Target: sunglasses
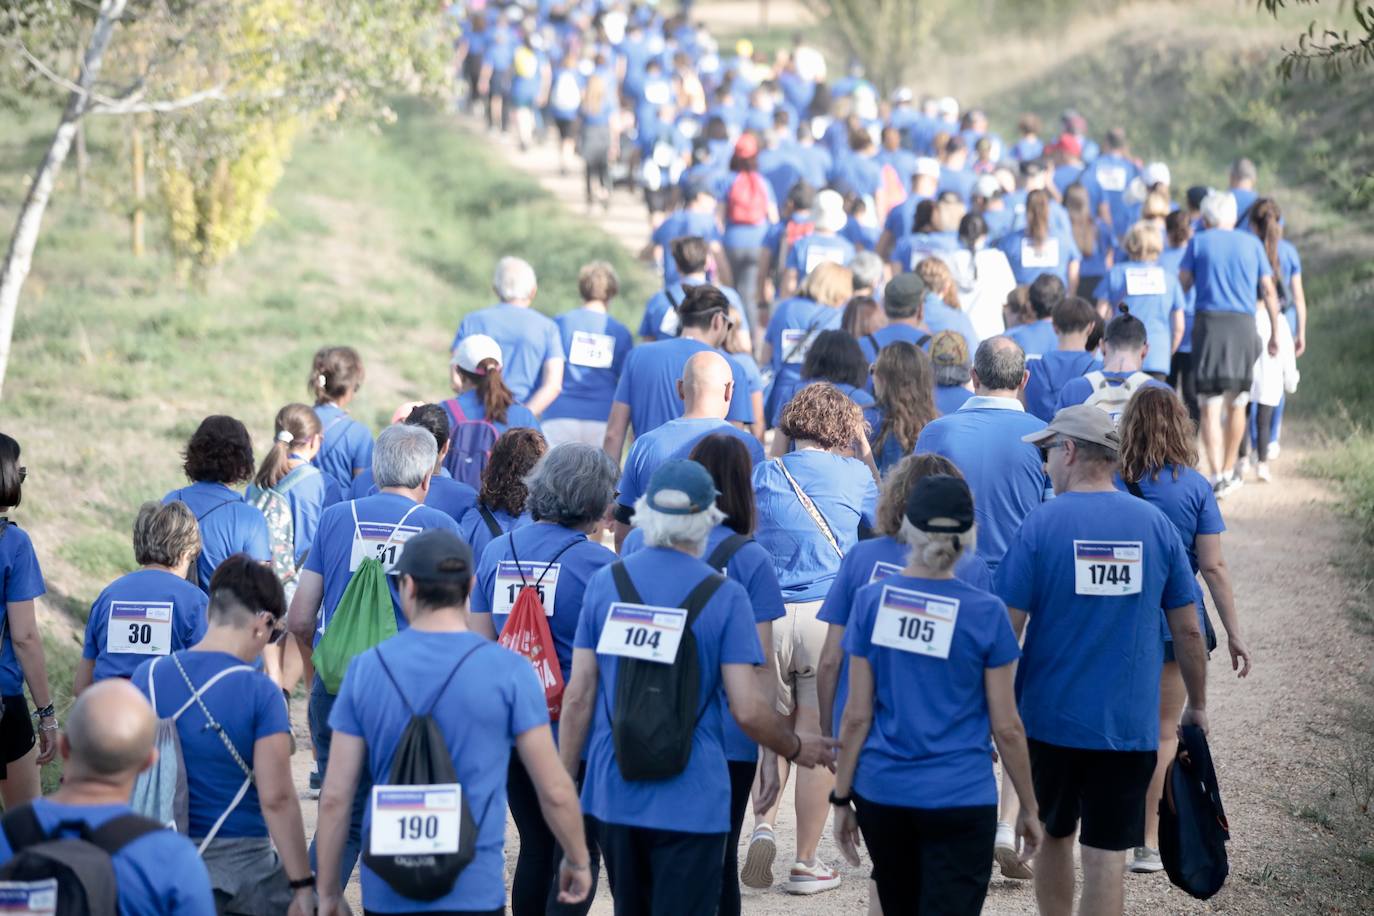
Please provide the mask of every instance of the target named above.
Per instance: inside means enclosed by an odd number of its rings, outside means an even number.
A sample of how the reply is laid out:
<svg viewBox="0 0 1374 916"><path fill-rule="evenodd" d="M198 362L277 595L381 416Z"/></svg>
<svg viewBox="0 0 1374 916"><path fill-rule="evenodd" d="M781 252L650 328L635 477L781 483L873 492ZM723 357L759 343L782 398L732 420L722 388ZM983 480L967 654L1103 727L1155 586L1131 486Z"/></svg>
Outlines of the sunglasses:
<svg viewBox="0 0 1374 916"><path fill-rule="evenodd" d="M1064 447L1066 443L1062 440L1039 447L1039 449L1042 459L1042 463L1047 463L1049 458L1049 454L1052 450Z"/></svg>

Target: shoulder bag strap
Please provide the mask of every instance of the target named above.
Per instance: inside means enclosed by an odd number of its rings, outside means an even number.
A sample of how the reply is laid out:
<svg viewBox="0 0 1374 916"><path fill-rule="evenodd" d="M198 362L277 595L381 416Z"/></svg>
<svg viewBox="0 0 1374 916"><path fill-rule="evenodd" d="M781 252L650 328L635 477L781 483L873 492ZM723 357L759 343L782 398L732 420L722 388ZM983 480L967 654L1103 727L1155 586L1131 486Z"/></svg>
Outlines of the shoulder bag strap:
<svg viewBox="0 0 1374 916"><path fill-rule="evenodd" d="M477 508L490 534L493 538L498 537L503 533L499 522L489 508L479 501Z"/></svg>
<svg viewBox="0 0 1374 916"><path fill-rule="evenodd" d="M873 348L874 354L874 360L881 351L881 348L876 338L875 334L871 333L865 336L865 341Z"/></svg>
<svg viewBox="0 0 1374 916"><path fill-rule="evenodd" d="M1147 499L1138 481L1129 481L1122 479L1125 485L1130 494L1137 498L1144 500Z"/></svg>
<svg viewBox="0 0 1374 916"><path fill-rule="evenodd" d="M818 328L821 322L821 317L816 317L807 327L803 336L792 348L785 356L783 360L784 364L790 363L791 360L806 347Z"/></svg>
<svg viewBox="0 0 1374 916"><path fill-rule="evenodd" d="M844 552L830 526L811 498L802 489L788 470L783 459L778 457L777 463L801 504L817 528L840 558L844 558Z"/></svg>
<svg viewBox="0 0 1374 916"><path fill-rule="evenodd" d="M917 348L923 348L932 339L930 334L923 334L916 343Z"/></svg>
<svg viewBox="0 0 1374 916"><path fill-rule="evenodd" d="M166 829L163 825L143 816L131 813L114 817L89 833L86 840L112 856L119 852L122 848L145 835Z"/></svg>
<svg viewBox="0 0 1374 916"><path fill-rule="evenodd" d="M745 544L750 542L752 538L743 534L735 533L720 542L705 562L714 569L723 573L733 557Z"/></svg>
<svg viewBox="0 0 1374 916"><path fill-rule="evenodd" d="M17 853L30 846L46 841L48 837L41 825L31 803L27 804L5 814L0 824L13 853Z"/></svg>
<svg viewBox="0 0 1374 916"><path fill-rule="evenodd" d="M618 594L619 599L623 602L634 604L644 604L643 600L628 573L622 561L616 561L612 566L612 575Z"/></svg>
<svg viewBox="0 0 1374 916"><path fill-rule="evenodd" d="M242 500L224 500L211 508L201 515L196 517L196 521L199 523L219 509L234 502L240 501Z"/></svg>

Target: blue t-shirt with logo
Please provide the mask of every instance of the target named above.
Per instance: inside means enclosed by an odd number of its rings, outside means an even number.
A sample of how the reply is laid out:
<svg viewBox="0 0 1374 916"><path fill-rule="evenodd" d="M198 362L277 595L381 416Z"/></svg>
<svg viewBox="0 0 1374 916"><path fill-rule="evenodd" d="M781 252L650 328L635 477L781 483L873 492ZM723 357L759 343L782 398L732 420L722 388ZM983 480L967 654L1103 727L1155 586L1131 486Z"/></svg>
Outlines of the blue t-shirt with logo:
<svg viewBox="0 0 1374 916"><path fill-rule="evenodd" d="M684 300L687 290L703 281L683 279L662 288L648 300L638 330L639 337L646 340L670 338L678 335L680 327L675 308ZM713 284L723 294L737 314L733 315L745 329L749 328L747 312L737 291L731 287Z"/></svg>
<svg viewBox="0 0 1374 916"><path fill-rule="evenodd" d="M1045 422L1021 409L1018 401L973 397L958 410L928 423L919 436L915 452L934 452L950 459L962 472L973 495L978 528L977 551L994 570L1023 519L1042 502L1049 486L1038 449L1020 438L1045 428Z"/></svg>
<svg viewBox="0 0 1374 916"><path fill-rule="evenodd" d="M1094 210L1106 201L1112 218L1113 231L1119 236L1124 235L1129 227L1130 210L1125 198L1125 193L1130 184L1140 173L1139 167L1129 159L1113 153L1106 153L1096 157L1084 171L1081 180L1088 191Z"/></svg>
<svg viewBox="0 0 1374 916"><path fill-rule="evenodd" d="M626 781L616 763L610 718L614 705L620 656L597 652L598 690L586 752L587 768L581 796L584 812L602 822L686 833L725 834L729 828L730 783L724 747L722 705L717 695L723 689L722 664L761 665L764 661L748 592L736 581L726 581L718 588L692 625L697 648L700 677L698 700L700 712L693 735L691 755L685 769L675 777L651 781ZM670 548L645 548L622 561L644 605L679 609L701 581L716 573L700 559ZM621 601L610 567L597 572L588 583L576 635L575 648L596 650L612 604Z"/></svg>
<svg viewBox="0 0 1374 916"><path fill-rule="evenodd" d="M1017 343L1027 357L1042 356L1058 349L1058 338L1053 329L1052 318L1043 318L1027 324L1018 325L1007 329L1005 335Z"/></svg>
<svg viewBox="0 0 1374 916"><path fill-rule="evenodd" d="M714 348L696 339L680 337L656 341L633 348L627 359L616 390L615 401L629 405L631 425L636 436L642 436L670 420L681 416L685 408L677 392L676 384L691 355ZM727 419L746 424L753 422L753 410L747 394L751 388L743 367L730 355L716 348L733 370L734 388Z"/></svg>
<svg viewBox="0 0 1374 916"><path fill-rule="evenodd" d="M668 247L677 238L691 236L701 237L708 242L720 242L721 234L714 211L707 212L684 210L677 210L667 215L663 222L652 232L651 239L653 245L663 248L663 277L665 286L670 286L679 281L680 273Z"/></svg>
<svg viewBox="0 0 1374 916"><path fill-rule="evenodd" d="M373 912L412 912L418 908L442 911L501 909L505 903L504 847L507 771L516 738L549 722L543 689L528 660L471 632L428 632L408 630L357 656L351 663L328 721L333 730L363 739L367 748L366 765L376 784L384 786L412 710L431 710L454 766L457 779L477 826L476 853L447 894L422 904L397 893L364 862L360 862L363 905ZM370 803L364 817L363 834L369 837L374 814ZM461 662L462 667L450 681L448 677Z"/></svg>
<svg viewBox="0 0 1374 916"><path fill-rule="evenodd" d="M1212 311L1254 315L1259 298L1259 284L1262 278L1273 276L1273 271L1260 240L1250 233L1237 229L1228 230L1213 228L1192 237L1179 264L1179 271L1191 272L1195 293L1195 309L1197 313Z"/></svg>
<svg viewBox="0 0 1374 916"><path fill-rule="evenodd" d="M1041 275L1047 273L1057 276L1067 287L1069 265L1073 262L1080 261L1082 257L1071 232L1061 226L1051 224L1049 234L1038 246L1029 236L1024 228L1007 233L997 241L996 246L1006 255L1017 283L1028 285Z"/></svg>
<svg viewBox="0 0 1374 916"><path fill-rule="evenodd" d="M1042 354L1039 358L1027 360L1026 365L1029 376L1024 391L1024 400L1027 411L1047 423L1053 419L1060 392L1065 385L1091 371L1101 369L1102 363L1092 353L1082 350L1060 350L1056 349Z"/></svg>
<svg viewBox="0 0 1374 916"><path fill-rule="evenodd" d="M17 696L23 693L24 675L14 650L7 614L9 605L38 598L46 592L40 566L28 534L15 523L9 522L0 531L0 569L3 573L3 592L0 596L5 603L6 616L2 648L0 652L0 696Z"/></svg>
<svg viewBox="0 0 1374 916"><path fill-rule="evenodd" d="M584 307L560 315L555 319L567 357L561 393L544 412L545 419L569 419L604 421L608 419L618 380L634 340L625 325L603 312Z"/></svg>
<svg viewBox="0 0 1374 916"><path fill-rule="evenodd" d="M633 509L635 503L644 493L655 470L668 460L686 457L701 439L714 434L730 435L741 440L749 450L752 464L756 465L765 458L762 446L754 436L726 421L715 418L691 418L679 417L658 427L635 440L626 459L619 485L618 503Z"/></svg>
<svg viewBox="0 0 1374 916"><path fill-rule="evenodd" d="M1030 615L1015 686L1028 737L1062 747L1122 751L1155 751L1159 738L1159 682L1166 625L1161 610L1182 607L1195 601L1194 577L1177 531L1165 514L1144 500L1115 491L1063 494L1027 515L997 571L997 592L1008 605Z"/></svg>
<svg viewBox="0 0 1374 916"><path fill-rule="evenodd" d="M480 506L475 506L462 517L459 523L459 535L469 544L473 552L474 562L480 562L486 548L494 539L513 530L532 524L533 520L527 512L514 517L503 509L488 509L490 515L499 530L494 533Z"/></svg>
<svg viewBox="0 0 1374 916"><path fill-rule="evenodd" d="M960 244L956 233L943 231L921 232L908 232L900 238L894 247L890 260L900 266L903 272L915 272L921 262L930 257L937 257L944 253L959 250Z"/></svg>
<svg viewBox="0 0 1374 916"><path fill-rule="evenodd" d="M554 321L533 308L501 303L470 314L460 323L451 346L455 349L463 337L480 334L493 338L501 348L503 358L502 377L517 402L524 403L539 385L546 361L565 358L561 335Z"/></svg>
<svg viewBox="0 0 1374 916"><path fill-rule="evenodd" d="M874 674L873 721L859 755L853 787L863 798L880 804L926 809L997 805L997 784L993 773L985 672L1014 662L1021 654L1003 602L994 595L952 579L927 579L897 575L859 590L844 638L845 653L866 659ZM953 621L938 621L949 628L945 657L893 647L880 633L904 643L899 631L889 633L885 617L908 607L923 607L925 602L953 609ZM902 601L896 590L924 596Z"/></svg>
<svg viewBox="0 0 1374 916"><path fill-rule="evenodd" d="M194 584L166 570L146 568L122 576L106 587L93 603L86 625L83 658L94 661L93 680L98 681L112 677L128 678L152 655L163 655L189 648L202 638L206 629L207 594ZM163 621L168 623L169 641L143 638ZM110 651L111 627L117 628L116 651ZM129 651L137 646L150 651ZM140 634L136 628L150 627Z"/></svg>
<svg viewBox="0 0 1374 916"><path fill-rule="evenodd" d="M456 521L460 521L468 511L476 505L478 498L477 490L470 486L451 477L447 470L442 468L431 477L430 488L423 505L442 511ZM353 500L377 494L380 490L376 485L372 470L368 469L354 481L351 496Z"/></svg>
<svg viewBox="0 0 1374 916"><path fill-rule="evenodd" d="M1147 333L1148 348L1143 367L1145 371L1168 374L1172 358L1173 313L1186 311L1185 297L1177 276L1159 264L1128 261L1113 266L1097 285L1094 298L1108 302L1114 315L1119 314L1121 304L1126 303L1130 314L1144 323Z"/></svg>
<svg viewBox="0 0 1374 916"><path fill-rule="evenodd" d="M280 688L263 673L252 670L233 671L206 688L206 684L223 670L246 664L239 658L225 652L188 650L146 662L133 673L132 684L155 701L158 718L169 718L189 703L176 722L187 773L189 837L205 837L232 803L247 777L210 723L174 662L179 660L192 684L202 689L201 700L251 771L256 741L273 735L290 733L289 712ZM242 799L225 820L217 838L269 836L255 784L250 784Z"/></svg>
<svg viewBox="0 0 1374 916"><path fill-rule="evenodd" d="M365 425L350 417L345 410L332 404L319 404L313 408L321 423L323 436L321 447L311 462L335 484L328 498L328 504L343 498L349 492L354 478L372 465L374 441L371 433Z"/></svg>
<svg viewBox="0 0 1374 916"><path fill-rule="evenodd" d="M221 483L201 481L168 493L162 501L164 505L174 501L184 502L197 519L202 545L196 564L198 584L207 591L214 571L227 557L244 552L254 559L266 562L271 560L269 532L265 518L258 509L245 501L242 495Z"/></svg>
<svg viewBox="0 0 1374 916"><path fill-rule="evenodd" d="M789 249L785 260L784 269L795 270L799 278L805 277L821 263L834 262L847 267L855 257L856 249L852 242L840 235L825 235L815 232L795 241Z"/></svg>

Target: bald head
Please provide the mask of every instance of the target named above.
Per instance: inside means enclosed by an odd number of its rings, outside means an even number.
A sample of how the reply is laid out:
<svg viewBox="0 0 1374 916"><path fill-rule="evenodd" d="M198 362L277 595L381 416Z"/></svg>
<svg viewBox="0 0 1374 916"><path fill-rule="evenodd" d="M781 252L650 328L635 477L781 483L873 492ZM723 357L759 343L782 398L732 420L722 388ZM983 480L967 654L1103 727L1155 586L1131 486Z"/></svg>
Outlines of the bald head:
<svg viewBox="0 0 1374 916"><path fill-rule="evenodd" d="M725 418L728 413L733 381L733 372L727 360L718 353L710 350L704 350L691 356L685 365L679 384L679 393L685 404L684 416L697 418L704 417Z"/></svg>
<svg viewBox="0 0 1374 916"><path fill-rule="evenodd" d="M98 682L83 692L70 713L65 734L69 765L79 777L110 780L123 777L131 780L148 765L154 742L156 718L145 696L125 679L113 678Z"/></svg>
<svg viewBox="0 0 1374 916"><path fill-rule="evenodd" d="M1026 377L1024 352L1016 342L1007 336L997 335L982 341L976 350L973 369L975 390L979 395L1015 397Z"/></svg>

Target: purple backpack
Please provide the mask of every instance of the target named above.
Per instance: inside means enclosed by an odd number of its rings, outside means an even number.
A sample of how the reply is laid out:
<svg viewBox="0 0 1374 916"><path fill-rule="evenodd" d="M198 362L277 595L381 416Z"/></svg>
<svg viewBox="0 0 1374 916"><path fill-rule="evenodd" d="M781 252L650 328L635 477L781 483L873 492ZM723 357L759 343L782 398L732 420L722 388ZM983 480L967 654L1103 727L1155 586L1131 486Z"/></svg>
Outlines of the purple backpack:
<svg viewBox="0 0 1374 916"><path fill-rule="evenodd" d="M451 423L449 450L444 461L444 467L454 479L480 490L483 473L489 461L492 449L499 436L497 428L488 419L472 420L468 419L457 399L453 398L443 402Z"/></svg>

